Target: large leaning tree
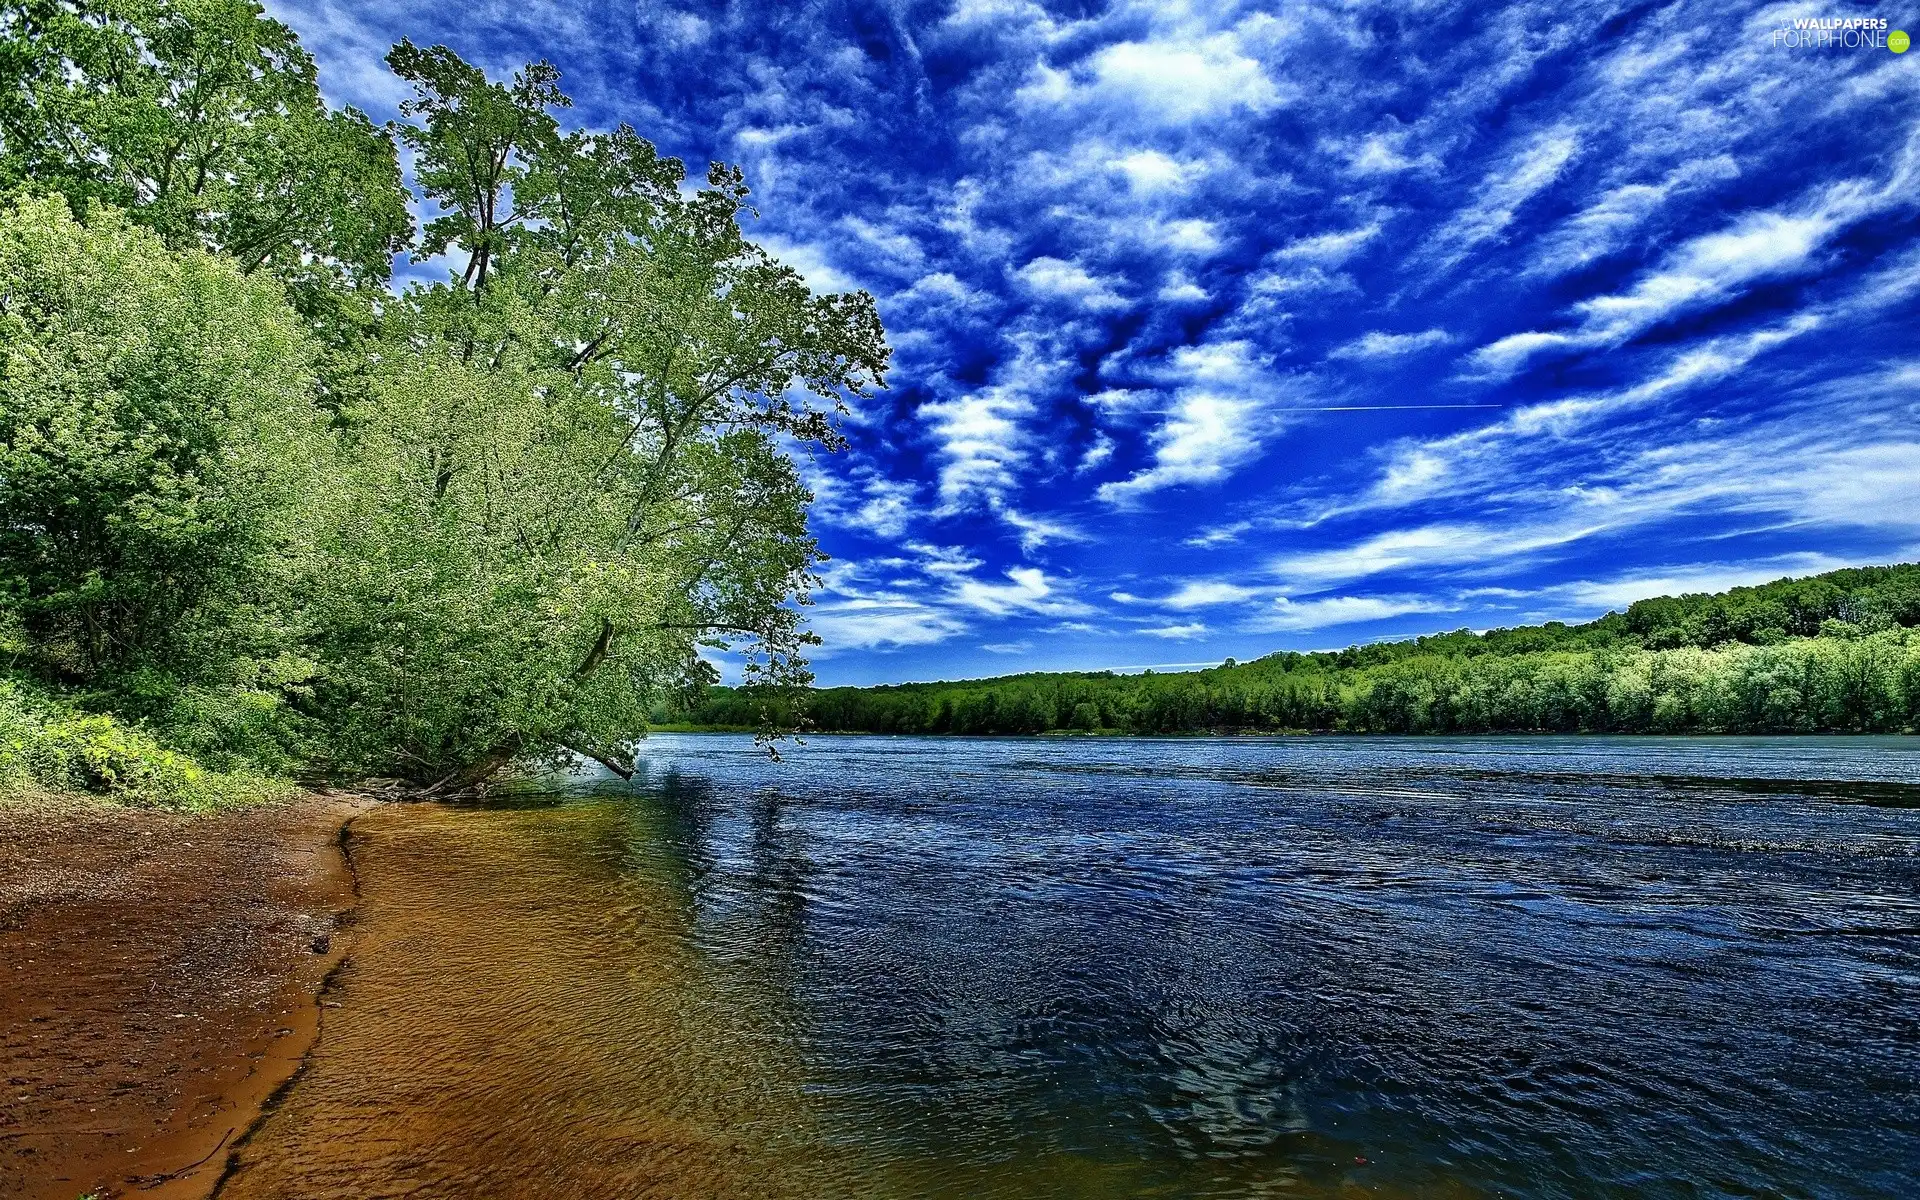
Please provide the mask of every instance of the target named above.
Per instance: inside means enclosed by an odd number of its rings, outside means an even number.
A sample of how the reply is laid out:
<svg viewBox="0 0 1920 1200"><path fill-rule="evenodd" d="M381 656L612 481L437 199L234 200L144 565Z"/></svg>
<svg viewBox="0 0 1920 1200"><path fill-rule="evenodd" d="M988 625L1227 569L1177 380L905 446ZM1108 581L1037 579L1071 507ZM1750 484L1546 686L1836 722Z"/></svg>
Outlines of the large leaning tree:
<svg viewBox="0 0 1920 1200"><path fill-rule="evenodd" d="M476 787L508 763L577 752L627 772L627 747L662 694L710 680L702 646L739 651L753 683L805 683L802 610L821 556L805 522L810 499L790 456L797 448L837 446L833 414L883 382L889 353L869 295L819 295L743 235L747 191L737 170L714 165L703 188L683 190L684 168L625 126L607 133L562 129L553 114L568 104L552 67L537 63L501 84L447 50L400 43L388 62L414 88L399 135L413 152L417 183L443 215L426 225L421 257L445 254L456 264L447 283L413 289L386 308L360 397L341 411L347 445L306 600L323 635L315 654L328 668L310 704L334 734L333 769L396 776L430 792Z"/></svg>

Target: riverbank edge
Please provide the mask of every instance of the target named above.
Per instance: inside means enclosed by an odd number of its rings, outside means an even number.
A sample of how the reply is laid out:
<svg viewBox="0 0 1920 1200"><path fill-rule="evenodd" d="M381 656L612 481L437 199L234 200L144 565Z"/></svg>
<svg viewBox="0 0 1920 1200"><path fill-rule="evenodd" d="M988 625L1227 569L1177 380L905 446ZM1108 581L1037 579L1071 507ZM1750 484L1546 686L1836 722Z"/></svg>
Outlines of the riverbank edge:
<svg viewBox="0 0 1920 1200"><path fill-rule="evenodd" d="M353 821L388 798L356 790L307 789L293 795L220 810L157 810L125 805L93 795L34 791L0 798L0 816L82 814L95 824L132 826L144 821L173 821L196 836L222 837L229 821L261 819L277 810L289 818L267 850L281 857L315 856L318 861L302 880L275 880L293 891L275 901L319 920L325 927L302 956L274 955L259 945L238 947L233 956L277 965L272 1000L237 1029L227 1025L195 1046L196 1054L214 1062L215 1086L184 1093L151 1135L132 1125L83 1131L133 1143L113 1168L62 1178L51 1163L44 1183L25 1192L25 1200L97 1200L134 1195L160 1200L210 1200L220 1192L236 1155L298 1080L323 1036L329 994L353 953L360 915L360 883L352 852ZM66 898L55 894L43 900L13 900L0 915L0 938L59 907ZM82 1014L103 1037L92 1052L100 1057L129 1048L112 1044L113 1011ZM67 973L115 970L112 961L71 961L60 964ZM199 885L216 898L225 880L218 872L178 884ZM45 998L66 1012L95 998L69 993ZM79 1094L66 1098L74 1114L90 1099L83 1083ZM158 960L142 965L157 973L174 965ZM300 809L311 809L318 820L299 820ZM236 893L231 907L245 907L250 900ZM86 1157L70 1149L76 1166Z"/></svg>
<svg viewBox="0 0 1920 1200"><path fill-rule="evenodd" d="M353 810L342 819L331 842L351 900L347 906L333 910L334 928L318 980L297 1010L301 1018L284 1056L276 1061L276 1070L255 1072L242 1109L248 1116L242 1129L210 1153L220 1155L220 1170L205 1190L194 1194L194 1200L213 1200L228 1181L238 1163L238 1155L271 1116L306 1071L323 1036L326 1009L339 1006L329 998L343 969L350 963L360 926L362 899L361 879L352 851L353 822L381 800L355 792Z"/></svg>

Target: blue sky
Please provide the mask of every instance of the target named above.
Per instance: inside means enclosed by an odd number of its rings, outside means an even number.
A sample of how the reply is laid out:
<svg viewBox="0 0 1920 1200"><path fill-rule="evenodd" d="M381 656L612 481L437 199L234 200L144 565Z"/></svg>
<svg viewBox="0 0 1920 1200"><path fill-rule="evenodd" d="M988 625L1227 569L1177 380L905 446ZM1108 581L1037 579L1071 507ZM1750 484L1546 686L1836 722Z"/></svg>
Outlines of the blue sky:
<svg viewBox="0 0 1920 1200"><path fill-rule="evenodd" d="M403 93L379 61L392 41L442 42L500 75L535 57L556 63L583 125L629 122L671 155L743 164L763 216L750 231L824 290L868 289L897 349L890 389L853 415L850 452L807 462L828 580L812 613L822 682L851 683L1208 662L1448 629L1590 618L1633 599L1920 555L1920 51L1784 45L1774 33L1799 18L1874 17L1920 34L1920 4L1059 4L1006 0L823 4L509 3L335 5L271 0L319 59L328 96L388 119Z"/></svg>

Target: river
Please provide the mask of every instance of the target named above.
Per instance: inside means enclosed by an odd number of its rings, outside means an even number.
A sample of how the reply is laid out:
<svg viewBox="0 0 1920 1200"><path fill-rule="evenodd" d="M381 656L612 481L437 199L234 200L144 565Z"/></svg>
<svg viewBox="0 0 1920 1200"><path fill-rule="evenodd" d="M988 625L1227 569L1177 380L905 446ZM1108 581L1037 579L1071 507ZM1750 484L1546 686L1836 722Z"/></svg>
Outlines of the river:
<svg viewBox="0 0 1920 1200"><path fill-rule="evenodd" d="M810 738L773 764L743 736L658 735L630 784L598 775L485 809L389 805L356 819L350 843L363 890L359 943L329 994L323 1035L305 1073L237 1156L221 1196L1462 1197L1909 1197L1920 1193L1920 739L1002 739Z"/></svg>

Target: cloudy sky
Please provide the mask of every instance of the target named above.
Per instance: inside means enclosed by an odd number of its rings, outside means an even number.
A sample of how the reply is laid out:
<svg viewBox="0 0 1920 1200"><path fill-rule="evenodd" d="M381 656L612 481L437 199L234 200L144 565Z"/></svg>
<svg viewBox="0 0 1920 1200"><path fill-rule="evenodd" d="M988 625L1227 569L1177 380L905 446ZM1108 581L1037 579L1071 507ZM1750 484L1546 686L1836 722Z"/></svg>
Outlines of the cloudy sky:
<svg viewBox="0 0 1920 1200"><path fill-rule="evenodd" d="M1920 35L1920 10L1880 4L1091 3L959 0L728 4L268 0L318 57L329 97L388 119L403 93L379 59L399 36L446 44L500 75L534 57L556 63L584 125L630 122L671 155L743 164L762 214L752 232L821 289L871 291L897 351L890 390L854 414L851 452L808 462L829 581L813 611L822 681L857 683L1059 669L1195 664L1446 629L1592 617L1640 597L1920 555L1920 52L1781 45L1773 32L1803 17L1881 16Z"/></svg>

